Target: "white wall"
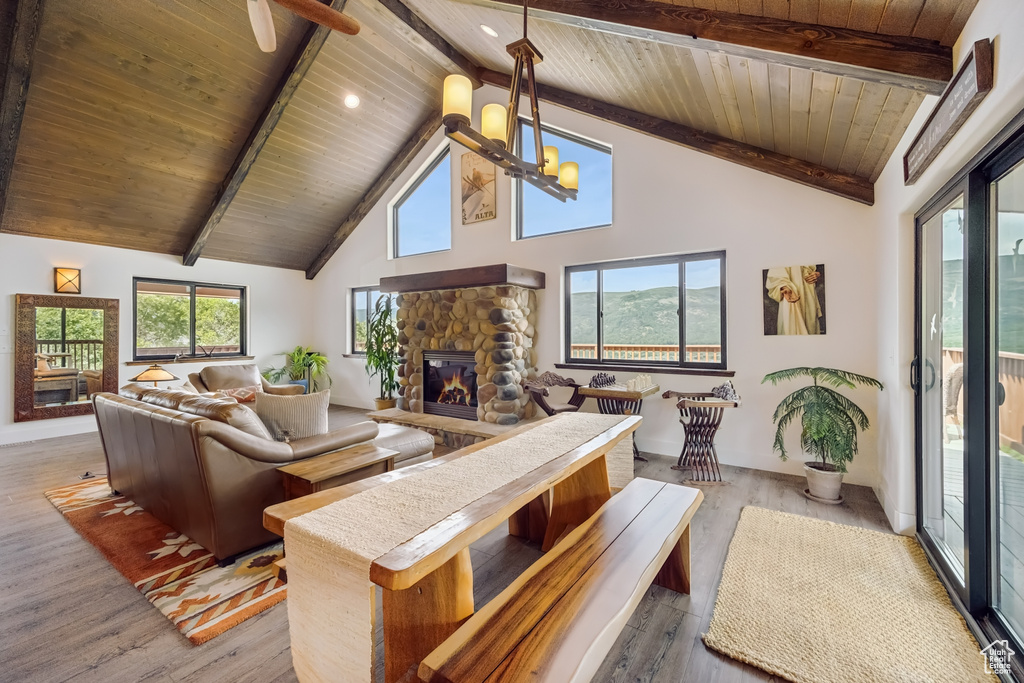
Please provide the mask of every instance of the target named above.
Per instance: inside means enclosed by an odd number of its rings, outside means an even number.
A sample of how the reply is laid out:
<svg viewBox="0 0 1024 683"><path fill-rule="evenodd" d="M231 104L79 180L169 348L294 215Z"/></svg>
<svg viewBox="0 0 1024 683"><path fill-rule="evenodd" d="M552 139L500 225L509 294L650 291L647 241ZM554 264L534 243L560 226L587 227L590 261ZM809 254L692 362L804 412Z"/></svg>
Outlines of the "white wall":
<svg viewBox="0 0 1024 683"><path fill-rule="evenodd" d="M510 179L499 174L497 192L498 219L462 227L456 193L462 148L453 144L452 251L392 260L387 259L387 205L444 139L440 132L395 186L395 190L370 213L316 279L319 310L332 312L318 317L314 342L332 357L334 402L370 408L373 395L360 359L340 359L349 349L349 288L377 283L381 277L506 262L546 272L548 289L541 293L538 332L539 368L549 370L562 357L562 273L565 265L632 257L723 249L727 250L728 342L729 365L745 405L727 414L717 442L721 460L728 464L803 474L796 430L790 435L795 458L784 464L771 451L774 429L770 417L779 400L795 387L760 386L766 372L799 365L826 365L874 375L878 369L876 337L879 321L870 304L879 298L875 213L871 208L651 138L583 115L544 103L541 113L545 122L611 145L614 151L614 225L609 228L512 242ZM761 287L762 268L801 263L825 263L827 281L828 335L818 337L766 337L763 333ZM656 397L645 402L638 440L641 449L677 456L683 432L672 402ZM874 485L877 478L877 429L862 436L861 451L851 467L849 482ZM655 375L662 387L686 391L708 390L723 378ZM875 423L877 393L865 390L852 395ZM492 87L476 92L477 121L480 106L488 102L504 102L506 94ZM588 370L557 371L580 380L590 379Z"/></svg>
<svg viewBox="0 0 1024 683"><path fill-rule="evenodd" d="M975 41L985 38L994 39L995 87L921 178L909 188L903 185L902 156L939 98L927 98L876 184L877 234L877 259L879 272L886 274L886 286L877 290L879 374L891 390L882 395L879 418L879 459L880 477L876 491L895 530L913 532L915 513L915 489L913 393L909 384L909 365L914 355L914 214L972 158L1024 105L1024 4L1018 0L980 0L954 49L955 62L958 66Z"/></svg>
<svg viewBox="0 0 1024 683"><path fill-rule="evenodd" d="M123 364L131 359L133 330L132 277L137 276L173 279L187 279L248 286L249 351L261 368L272 363L280 365L284 359L272 355L311 341L314 312L311 296L315 288L302 272L202 259L193 268L183 266L179 257L76 243L4 234L0 234L0 402L0 444L18 442L95 430L95 419L92 415L13 424L13 341L16 293L51 294L53 290L53 266L67 266L81 268L83 296L120 299L119 373L122 384L145 368ZM166 368L181 378L202 368L202 364L166 364Z"/></svg>

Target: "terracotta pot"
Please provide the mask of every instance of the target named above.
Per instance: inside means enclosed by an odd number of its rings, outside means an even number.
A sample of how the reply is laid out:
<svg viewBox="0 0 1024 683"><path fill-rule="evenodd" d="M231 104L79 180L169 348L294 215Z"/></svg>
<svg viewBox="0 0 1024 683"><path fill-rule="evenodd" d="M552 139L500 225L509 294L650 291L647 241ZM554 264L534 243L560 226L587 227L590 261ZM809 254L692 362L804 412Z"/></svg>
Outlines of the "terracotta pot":
<svg viewBox="0 0 1024 683"><path fill-rule="evenodd" d="M843 476L843 472L820 469L822 464L815 462L805 462L804 469L807 480L809 492L812 496L825 500L832 500L836 501L840 499L840 492Z"/></svg>
<svg viewBox="0 0 1024 683"><path fill-rule="evenodd" d="M375 409L378 411L395 408L396 404L396 399L393 398L389 399L383 399L375 398Z"/></svg>

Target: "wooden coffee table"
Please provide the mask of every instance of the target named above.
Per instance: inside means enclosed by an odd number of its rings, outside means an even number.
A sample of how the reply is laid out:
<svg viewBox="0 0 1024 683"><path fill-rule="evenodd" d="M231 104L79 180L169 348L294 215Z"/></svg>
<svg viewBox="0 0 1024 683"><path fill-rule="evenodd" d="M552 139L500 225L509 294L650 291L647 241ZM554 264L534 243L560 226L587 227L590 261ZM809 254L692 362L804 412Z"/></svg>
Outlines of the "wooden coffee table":
<svg viewBox="0 0 1024 683"><path fill-rule="evenodd" d="M368 443L353 446L310 458L278 468L282 475L285 491L286 500L290 500L394 470L394 459L398 452Z"/></svg>

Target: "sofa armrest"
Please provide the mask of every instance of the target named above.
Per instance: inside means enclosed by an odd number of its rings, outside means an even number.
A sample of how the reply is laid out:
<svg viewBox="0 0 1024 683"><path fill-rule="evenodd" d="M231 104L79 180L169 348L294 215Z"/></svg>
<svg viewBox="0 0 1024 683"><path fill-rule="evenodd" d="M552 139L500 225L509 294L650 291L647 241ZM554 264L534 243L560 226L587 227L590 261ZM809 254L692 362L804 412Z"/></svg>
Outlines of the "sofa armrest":
<svg viewBox="0 0 1024 683"><path fill-rule="evenodd" d="M301 395L305 390L303 386L290 384L282 385L274 385L269 382L265 378L261 378L263 391L270 394L281 395Z"/></svg>
<svg viewBox="0 0 1024 683"><path fill-rule="evenodd" d="M379 431L377 424L371 421L366 421L324 434L293 441L288 445L292 448L295 461L318 455L375 439Z"/></svg>
<svg viewBox="0 0 1024 683"><path fill-rule="evenodd" d="M255 461L277 465L283 465L292 462L295 458L291 444L280 442L251 435L231 426L214 420L202 420L196 423L195 429L199 438L206 437L212 439L243 456Z"/></svg>

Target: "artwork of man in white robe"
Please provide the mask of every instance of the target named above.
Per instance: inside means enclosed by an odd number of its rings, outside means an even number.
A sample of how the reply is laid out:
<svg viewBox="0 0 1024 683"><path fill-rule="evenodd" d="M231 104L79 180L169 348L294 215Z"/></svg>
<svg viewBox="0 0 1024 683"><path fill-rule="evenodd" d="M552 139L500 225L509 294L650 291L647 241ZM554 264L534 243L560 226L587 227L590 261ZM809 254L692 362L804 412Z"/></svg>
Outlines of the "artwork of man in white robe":
<svg viewBox="0 0 1024 683"><path fill-rule="evenodd" d="M768 296L779 303L777 329L778 335L820 335L820 320L822 313L816 290L816 284L821 276L814 265L771 268L767 270L766 287Z"/></svg>

